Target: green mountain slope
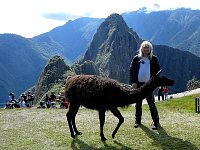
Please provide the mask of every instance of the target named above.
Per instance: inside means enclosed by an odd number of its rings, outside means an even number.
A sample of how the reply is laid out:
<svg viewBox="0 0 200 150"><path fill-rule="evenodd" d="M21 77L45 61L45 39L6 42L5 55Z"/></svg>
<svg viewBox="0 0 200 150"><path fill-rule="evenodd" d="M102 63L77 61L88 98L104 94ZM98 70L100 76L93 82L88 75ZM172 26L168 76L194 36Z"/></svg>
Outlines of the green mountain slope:
<svg viewBox="0 0 200 150"><path fill-rule="evenodd" d="M128 82L128 78L123 74L128 74L129 62L136 51L139 45L137 34L143 39L147 39L153 41L154 44L163 44L178 48L182 50L189 51L199 56L200 44L200 26L200 10L180 9L170 10L147 13L140 11L122 14L123 17L128 26L134 30L126 29L124 23L117 24L113 22L113 26L106 21L101 29L98 29L104 19L87 18L81 18L68 22L64 25L56 28L48 32L30 39L28 39L12 34L0 34L0 50L1 54L0 59L0 68L1 72L0 77L0 102L5 101L9 92L12 91L17 95L27 88L35 84L38 77L48 59L55 55L59 55L63 57L67 63L73 63L86 53L85 58L86 62L75 68L76 73L84 73L95 74L96 67L100 69L96 73L98 74L106 75L124 82ZM158 56L161 57L160 63L163 65L163 72L172 77L176 76L181 87L176 87L175 91L184 90L186 80L191 79L194 74L199 79L199 70L195 65L199 63L198 58L192 56L188 53L183 53L176 51L168 52L170 48L160 47L159 49L167 49L167 51L164 58L162 53L158 52ZM175 61L176 65L170 68L164 67L174 63ZM157 53L157 45L154 50ZM181 73L184 77L178 77ZM183 66L185 67L178 72L177 72ZM112 65L120 63L122 65ZM97 29L101 31L96 33ZM121 54L121 58L117 56ZM93 37L96 32L94 39Z"/></svg>
<svg viewBox="0 0 200 150"><path fill-rule="evenodd" d="M187 51L189 51L196 55L200 56L200 21L200 10L194 10L182 8L183 9L169 10L147 13L144 11L139 11L128 13L123 14L123 16L128 25L132 28L138 33L141 38L150 40L156 44L167 45Z"/></svg>
<svg viewBox="0 0 200 150"><path fill-rule="evenodd" d="M50 58L54 55L59 55L63 56L64 59L70 63L72 63L85 53L85 51L93 36L96 31L97 28L102 21L104 19L86 18L80 18L73 21L69 21L64 25L56 28L46 33L40 35L33 38L34 41L38 43L38 44L41 48L41 52L44 57Z"/></svg>
<svg viewBox="0 0 200 150"><path fill-rule="evenodd" d="M24 90L34 85L38 78L42 69L43 64L44 65L45 61L37 52L36 50L37 48L35 44L30 41L30 40L17 35L11 34L1 34L0 37L0 54L1 52L0 59L0 71L1 69L0 78L0 89L0 102L2 103L8 100L8 96L9 92L14 92L17 96Z"/></svg>
<svg viewBox="0 0 200 150"><path fill-rule="evenodd" d="M97 31L97 32L94 36L93 40L87 50L83 60L84 61L92 60L96 65L102 75L105 75L111 78L113 78L125 83L129 83L129 73L130 65L134 55L136 54L141 42L141 40L136 33L131 30L128 27L121 16L116 14L113 14L107 18L100 26ZM198 69L200 62L200 58L188 52L181 51L181 50L166 46L160 45L154 45L154 53L158 56L162 70L162 74L166 75L174 79L176 83L172 90L174 92L178 92L186 90L186 85L187 81L191 79L194 75L195 76L200 79L200 70Z"/></svg>
<svg viewBox="0 0 200 150"><path fill-rule="evenodd" d="M51 94L51 92L53 92L58 95L60 93L58 92L63 92L63 88L65 83L65 74L67 74L67 72L71 71L71 69L64 61L64 59L59 56L53 56L48 62L44 68L44 69L42 72L36 85L35 91L35 95L36 99L35 103L42 99L45 100L45 95L47 94Z"/></svg>

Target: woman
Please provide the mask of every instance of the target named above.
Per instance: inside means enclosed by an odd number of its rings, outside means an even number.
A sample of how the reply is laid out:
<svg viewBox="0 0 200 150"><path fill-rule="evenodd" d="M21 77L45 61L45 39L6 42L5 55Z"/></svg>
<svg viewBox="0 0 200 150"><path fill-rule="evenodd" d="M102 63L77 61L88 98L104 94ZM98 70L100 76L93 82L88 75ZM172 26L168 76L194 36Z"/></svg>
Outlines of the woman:
<svg viewBox="0 0 200 150"><path fill-rule="evenodd" d="M157 74L160 69L159 61L155 55L153 55L153 48L152 44L148 41L144 41L141 45L139 49L139 53L133 58L130 69L130 83L131 83L133 88L138 88L142 86L143 84L149 80L151 76ZM152 129L158 129L160 125L159 121L159 117L158 112L156 107L153 93L151 93L146 99L151 113L152 121L153 119ZM136 128L141 124L142 110L142 101L137 103L136 102L135 108L136 106L135 119L135 123L134 127Z"/></svg>

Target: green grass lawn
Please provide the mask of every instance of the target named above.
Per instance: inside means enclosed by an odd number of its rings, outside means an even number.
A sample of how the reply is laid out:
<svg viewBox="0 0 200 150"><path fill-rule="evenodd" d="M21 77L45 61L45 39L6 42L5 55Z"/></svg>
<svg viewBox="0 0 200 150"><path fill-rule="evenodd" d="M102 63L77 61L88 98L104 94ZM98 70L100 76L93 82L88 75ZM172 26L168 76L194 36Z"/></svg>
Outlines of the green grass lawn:
<svg viewBox="0 0 200 150"><path fill-rule="evenodd" d="M75 140L70 137L70 134L65 116L67 111L66 109L38 109L34 108L28 109L16 109L10 110L0 109L0 150L26 150L30 149L35 150L67 150L71 149L76 150L82 149L89 150L99 150L103 149L118 150L153 149L166 149L164 150L172 149L189 150L187 149L195 150L200 149L200 114L195 113L195 97L199 95L158 102L157 105L160 117L160 121L162 126L158 131L151 130L151 119L148 105L143 105L143 113L142 126L136 129L133 127L134 119L134 112L135 110L133 106L120 110L125 119L114 140L112 139L111 135L118 121L110 112L106 112L106 120L104 130L105 135L108 140L105 143L101 142L99 134L99 126L98 111L81 108L78 113L76 119L78 129L84 134L77 136Z"/></svg>

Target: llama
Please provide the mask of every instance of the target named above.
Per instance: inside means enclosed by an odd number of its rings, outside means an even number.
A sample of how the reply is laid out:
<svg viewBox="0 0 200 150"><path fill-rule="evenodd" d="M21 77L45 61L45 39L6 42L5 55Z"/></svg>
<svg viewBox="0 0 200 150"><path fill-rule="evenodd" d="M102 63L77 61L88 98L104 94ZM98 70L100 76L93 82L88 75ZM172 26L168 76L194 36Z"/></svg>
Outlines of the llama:
<svg viewBox="0 0 200 150"><path fill-rule="evenodd" d="M161 86L172 86L174 83L174 81L158 74L149 80L146 84L141 87L136 89L132 89L130 85L120 83L112 79L106 78L100 76L92 75L78 75L68 78L65 87L65 95L70 104L69 109L66 115L72 139L75 138L75 134L80 136L82 133L78 131L75 122L75 117L81 105L87 108L96 110L99 112L100 130L100 135L102 142L107 140L104 135L103 129L105 120L105 111L110 110L113 114L113 115L119 119L119 121L115 129L112 134L112 138L114 139L116 133L121 125L124 121L124 117L121 114L117 107L123 107L135 103L144 99L158 87Z"/></svg>

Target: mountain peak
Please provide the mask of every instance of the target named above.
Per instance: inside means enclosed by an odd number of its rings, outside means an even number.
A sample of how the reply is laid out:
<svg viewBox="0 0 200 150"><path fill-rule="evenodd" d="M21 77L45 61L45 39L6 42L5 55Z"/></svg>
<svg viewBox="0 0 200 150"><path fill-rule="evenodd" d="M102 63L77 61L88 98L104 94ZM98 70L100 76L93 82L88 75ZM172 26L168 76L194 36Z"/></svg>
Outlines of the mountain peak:
<svg viewBox="0 0 200 150"><path fill-rule="evenodd" d="M42 73L40 77L36 86L36 89L35 94L36 100L38 100L42 98L48 90L54 86L54 84L60 82L59 79L62 79L63 74L68 70L70 70L70 68L64 61L64 59L59 56L55 55L57 56L54 56L49 60Z"/></svg>
<svg viewBox="0 0 200 150"><path fill-rule="evenodd" d="M113 21L111 22L116 21L124 22L124 20L122 16L116 13L114 13L112 14L105 19L108 21Z"/></svg>
<svg viewBox="0 0 200 150"><path fill-rule="evenodd" d="M128 27L122 16L116 13L114 13L112 14L106 18L104 24L101 25L105 25L105 24L109 26L111 28L117 28L115 29L124 28L128 28Z"/></svg>
<svg viewBox="0 0 200 150"><path fill-rule="evenodd" d="M124 20L122 16L118 14L111 14L100 26L95 34L91 43L87 50L85 55L83 61L92 60L103 75L113 78L117 79L123 82L129 82L124 78L124 74L128 74L127 70L125 69L124 68L125 65L127 69L130 65L130 64L126 63L130 61L123 61L126 60L131 60L133 57L134 53L138 48L138 46L140 42L140 40L137 34L132 31L127 25ZM122 71L120 70L125 70L127 71ZM129 54L128 56L125 54Z"/></svg>

